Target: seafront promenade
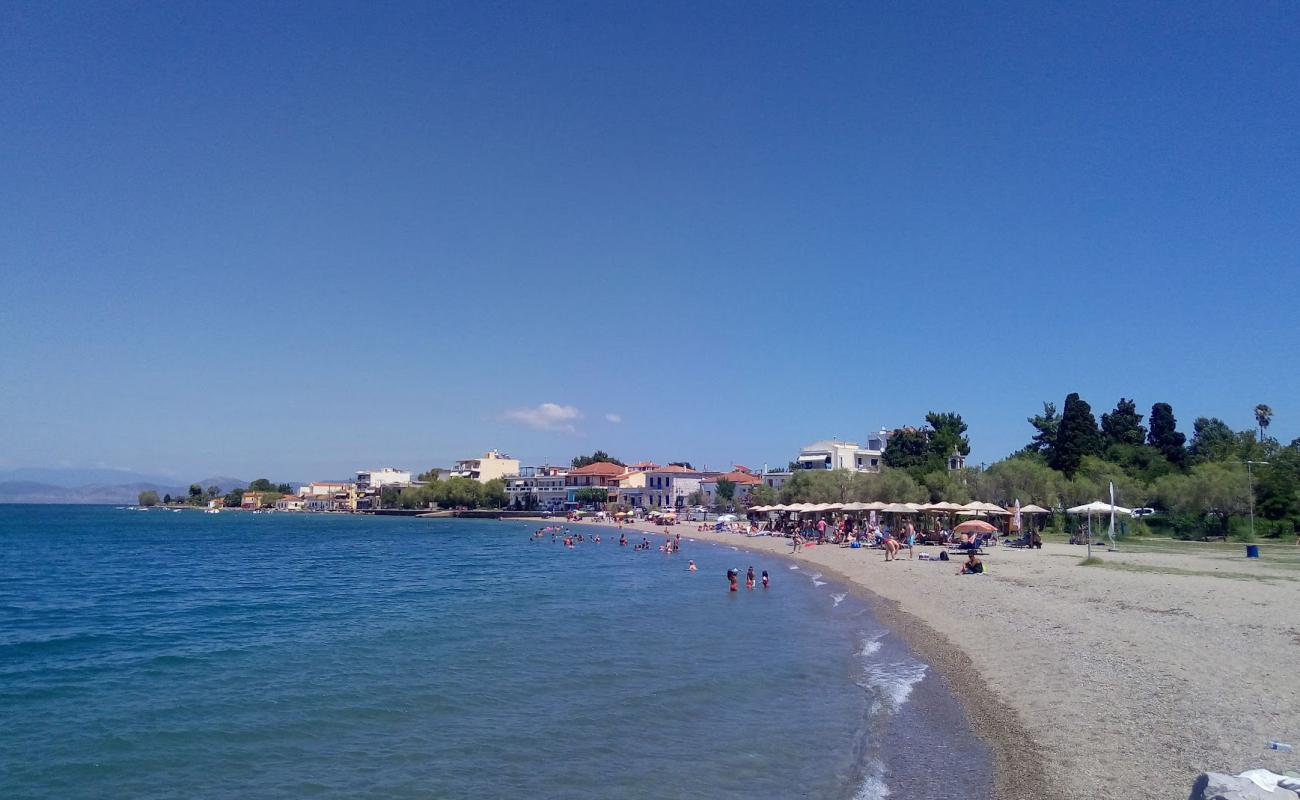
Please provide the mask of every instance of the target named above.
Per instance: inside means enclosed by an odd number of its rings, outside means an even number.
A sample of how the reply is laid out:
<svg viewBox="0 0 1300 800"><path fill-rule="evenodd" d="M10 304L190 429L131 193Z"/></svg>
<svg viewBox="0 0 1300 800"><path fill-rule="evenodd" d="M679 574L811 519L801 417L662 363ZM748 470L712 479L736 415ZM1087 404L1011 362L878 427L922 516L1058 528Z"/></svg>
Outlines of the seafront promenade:
<svg viewBox="0 0 1300 800"><path fill-rule="evenodd" d="M984 559L989 571L985 576L957 576L957 563L906 559L886 563L880 550L814 546L792 555L789 540L700 530L685 522L667 529L698 546L708 542L781 554L844 581L873 600L879 616L940 673L962 699L974 729L995 751L999 798L1077 798L1114 797L1184 800L1197 774L1209 770L1234 773L1260 766L1279 772L1295 767L1288 755L1265 748L1268 740L1300 741L1300 694L1294 672L1300 649L1300 576L1295 567L1300 555L1280 546L1249 562L1239 546L1135 544L1115 553L1098 551L1102 565L1082 567L1083 547L1049 543L1040 551L993 547ZM627 529L663 534L664 527L632 522Z"/></svg>

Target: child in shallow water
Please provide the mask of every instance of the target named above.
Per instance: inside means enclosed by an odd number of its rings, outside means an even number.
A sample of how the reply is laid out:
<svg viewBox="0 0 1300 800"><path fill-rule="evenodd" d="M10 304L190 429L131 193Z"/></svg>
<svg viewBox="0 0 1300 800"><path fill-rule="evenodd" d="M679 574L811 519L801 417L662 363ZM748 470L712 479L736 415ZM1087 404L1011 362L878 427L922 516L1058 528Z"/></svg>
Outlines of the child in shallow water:
<svg viewBox="0 0 1300 800"><path fill-rule="evenodd" d="M765 590L769 588L769 576L767 570L763 570L761 574L761 581L762 585Z"/></svg>

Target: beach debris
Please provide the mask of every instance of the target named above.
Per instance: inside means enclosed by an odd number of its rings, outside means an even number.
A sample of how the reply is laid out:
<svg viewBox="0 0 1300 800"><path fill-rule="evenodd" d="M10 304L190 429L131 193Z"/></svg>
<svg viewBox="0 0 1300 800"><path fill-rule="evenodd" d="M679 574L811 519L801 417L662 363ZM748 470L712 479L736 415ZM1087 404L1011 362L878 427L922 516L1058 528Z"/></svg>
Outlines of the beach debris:
<svg viewBox="0 0 1300 800"><path fill-rule="evenodd" d="M1208 772L1198 776L1188 800L1294 800L1300 797L1300 780L1273 773L1267 770L1258 769L1246 771L1237 776L1220 773Z"/></svg>

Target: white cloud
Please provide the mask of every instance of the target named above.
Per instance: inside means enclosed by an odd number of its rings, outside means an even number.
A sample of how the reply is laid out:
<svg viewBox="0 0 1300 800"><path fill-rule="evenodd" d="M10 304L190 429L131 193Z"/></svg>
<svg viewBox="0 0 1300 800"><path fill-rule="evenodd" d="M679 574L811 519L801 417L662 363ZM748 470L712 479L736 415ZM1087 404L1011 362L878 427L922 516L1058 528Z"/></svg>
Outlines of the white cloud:
<svg viewBox="0 0 1300 800"><path fill-rule="evenodd" d="M504 412L503 418L540 430L575 432L574 421L581 418L582 414L576 407L547 402L531 408L511 410Z"/></svg>
<svg viewBox="0 0 1300 800"><path fill-rule="evenodd" d="M622 418L620 414L614 413L613 412L605 414L605 418L608 422L617 424L622 422Z"/></svg>

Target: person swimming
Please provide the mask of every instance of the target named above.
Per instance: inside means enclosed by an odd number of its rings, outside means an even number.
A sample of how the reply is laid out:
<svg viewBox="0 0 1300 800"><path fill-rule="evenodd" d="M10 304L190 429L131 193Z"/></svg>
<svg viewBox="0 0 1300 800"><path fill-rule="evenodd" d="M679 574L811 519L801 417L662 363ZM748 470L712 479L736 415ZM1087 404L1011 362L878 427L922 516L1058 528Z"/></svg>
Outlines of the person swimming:
<svg viewBox="0 0 1300 800"><path fill-rule="evenodd" d="M761 581L762 585L765 590L769 588L769 575L767 570L763 570L761 574Z"/></svg>
<svg viewBox="0 0 1300 800"><path fill-rule="evenodd" d="M697 567L694 561L690 560L688 563L688 571L694 572L697 571Z"/></svg>

